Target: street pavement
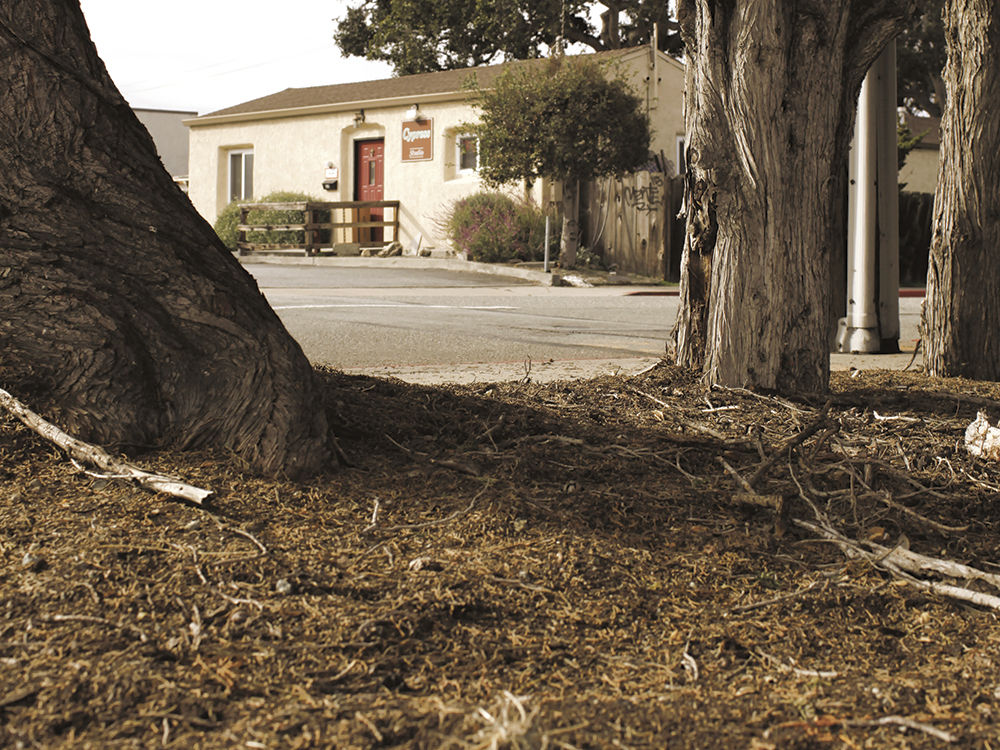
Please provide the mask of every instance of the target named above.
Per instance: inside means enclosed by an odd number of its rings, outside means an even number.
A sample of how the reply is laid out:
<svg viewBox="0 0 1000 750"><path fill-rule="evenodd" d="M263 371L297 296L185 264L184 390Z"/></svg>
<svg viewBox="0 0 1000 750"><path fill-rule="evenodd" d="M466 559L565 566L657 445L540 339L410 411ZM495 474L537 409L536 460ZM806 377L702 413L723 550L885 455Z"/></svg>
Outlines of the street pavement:
<svg viewBox="0 0 1000 750"><path fill-rule="evenodd" d="M529 371L533 380L588 377L604 373L637 371L657 361L662 355L679 306L675 287L623 283L586 288L551 286L551 275L520 270L516 277L508 267L487 267L462 261L429 259L300 259L245 263L271 304L311 361L347 371L400 377L417 382L496 380L524 377ZM900 354L831 354L831 369L903 369L912 360L922 297L900 298Z"/></svg>

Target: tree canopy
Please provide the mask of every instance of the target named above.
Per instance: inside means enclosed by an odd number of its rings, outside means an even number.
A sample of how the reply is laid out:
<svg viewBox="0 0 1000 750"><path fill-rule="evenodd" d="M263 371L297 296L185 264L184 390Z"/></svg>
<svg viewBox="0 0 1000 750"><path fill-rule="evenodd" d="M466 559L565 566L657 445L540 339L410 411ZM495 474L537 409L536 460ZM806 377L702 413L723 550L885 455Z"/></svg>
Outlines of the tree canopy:
<svg viewBox="0 0 1000 750"><path fill-rule="evenodd" d="M565 269L574 267L578 242L577 199L579 182L602 175L628 173L649 159L650 125L642 101L632 92L627 81L608 66L586 58L571 60L558 56L549 61L523 62L507 70L489 90L476 89L476 105L480 112L480 122L470 126L480 142L480 177L491 187L523 180L529 183L542 176L561 183L563 204L560 261Z"/></svg>
<svg viewBox="0 0 1000 750"><path fill-rule="evenodd" d="M483 65L501 61L540 57L555 46L557 38L598 51L650 43L655 25L659 24L659 48L678 56L684 46L670 4L661 0L565 0L431 0L357 0L339 20L334 39L344 54L389 62L400 75ZM946 53L942 17L944 0L917 0L916 10L897 40L899 103L910 111L941 115L944 93L942 74Z"/></svg>
<svg viewBox="0 0 1000 750"><path fill-rule="evenodd" d="M479 138L481 155L480 175L486 183L495 186L524 179L530 182L540 177L556 180L586 180L601 175L630 171L648 160L650 136L649 121L640 99L634 94L625 80L593 60L557 58L552 61L519 66L504 73L490 90L477 90L475 104L480 113L480 122L470 127Z"/></svg>
<svg viewBox="0 0 1000 750"><path fill-rule="evenodd" d="M946 48L943 19L944 0L918 0L916 12L898 38L897 43L898 96L899 104L911 112L924 112L937 117L941 117L945 96L945 88L942 75L946 60Z"/></svg>
<svg viewBox="0 0 1000 750"><path fill-rule="evenodd" d="M652 40L655 24L659 25L659 47L674 54L680 51L680 40L667 3L662 0L563 0L391 0L360 0L339 20L334 39L345 54L390 62L399 75L475 66L515 59L538 58L553 48L561 36L570 44L580 44L596 51L641 45ZM590 20L602 9L601 22L597 25Z"/></svg>

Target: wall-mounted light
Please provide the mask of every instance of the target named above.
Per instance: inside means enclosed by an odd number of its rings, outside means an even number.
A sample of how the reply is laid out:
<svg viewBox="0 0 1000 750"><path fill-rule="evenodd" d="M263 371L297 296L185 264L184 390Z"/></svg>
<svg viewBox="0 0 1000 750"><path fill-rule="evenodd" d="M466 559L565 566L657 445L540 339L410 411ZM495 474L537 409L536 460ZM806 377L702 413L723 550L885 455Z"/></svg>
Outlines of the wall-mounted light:
<svg viewBox="0 0 1000 750"><path fill-rule="evenodd" d="M423 119L422 114L420 113L418 104L414 103L405 113L405 118L409 121L419 121Z"/></svg>
<svg viewBox="0 0 1000 750"><path fill-rule="evenodd" d="M354 114L354 125L356 128L359 127L365 123L365 114L363 109Z"/></svg>

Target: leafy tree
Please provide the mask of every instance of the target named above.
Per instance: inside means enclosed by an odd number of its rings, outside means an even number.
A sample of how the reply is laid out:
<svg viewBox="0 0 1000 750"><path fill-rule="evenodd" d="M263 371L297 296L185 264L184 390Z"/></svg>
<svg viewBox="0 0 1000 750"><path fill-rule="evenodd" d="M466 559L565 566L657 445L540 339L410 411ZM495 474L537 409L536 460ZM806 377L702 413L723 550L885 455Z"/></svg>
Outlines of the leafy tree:
<svg viewBox="0 0 1000 750"><path fill-rule="evenodd" d="M101 443L136 446L215 447L233 451L264 472L309 473L321 468L328 459L326 422L317 404L312 368L255 285L163 168L151 139L112 82L94 48L78 0L22 0L0 4L0 119L3 135L0 139L0 380L15 392L27 387L49 415L81 438Z"/></svg>
<svg viewBox="0 0 1000 750"><path fill-rule="evenodd" d="M910 152L918 146L927 133L914 134L907 124L900 122L897 125L897 171L902 169Z"/></svg>
<svg viewBox="0 0 1000 750"><path fill-rule="evenodd" d="M897 39L897 88L899 104L911 112L925 112L936 117L941 116L945 99L945 88L943 78L943 71L946 60L946 49L943 18L944 0L917 0L917 9Z"/></svg>
<svg viewBox="0 0 1000 750"><path fill-rule="evenodd" d="M340 20L334 39L345 54L392 63L398 75L477 66L504 60L536 58L555 46L558 37L597 51L649 43L655 23L659 25L659 49L680 56L684 43L666 0L565 0L386 0L358 0ZM916 0L916 6L897 40L899 103L913 113L921 111L940 117L944 96L942 71L946 57L942 18L944 0ZM599 27L590 22L596 11L603 8Z"/></svg>
<svg viewBox="0 0 1000 750"><path fill-rule="evenodd" d="M480 112L480 122L470 127L479 138L481 154L480 176L488 185L497 186L525 179L529 184L541 176L562 183L562 222L560 262L564 268L574 268L579 235L577 199L580 181L608 174L620 174L634 169L649 160L650 125L642 103L623 78L593 60L558 57L552 60L515 64L498 78L492 89L476 89L475 103Z"/></svg>
<svg viewBox="0 0 1000 750"><path fill-rule="evenodd" d="M830 283L833 249L841 242L837 216L843 184L841 175L854 124L855 106L863 76L884 46L903 27L914 8L913 0L827 0L821 3L803 3L798 0L743 0L737 3L712 0L680 0L677 12L688 56L686 118L688 164L686 196L687 228L681 273L681 306L674 332L676 363L701 370L707 382L793 391L824 391L829 382Z"/></svg>
<svg viewBox="0 0 1000 750"><path fill-rule="evenodd" d="M934 205L935 219L928 271L926 302L923 313L922 337L926 370L934 376L961 376L986 380L1000 380L1000 223L996 208L1000 203L1000 91L1000 7L992 0L947 0L946 9L948 60L946 71L947 96L942 133L942 160Z"/></svg>
<svg viewBox="0 0 1000 750"><path fill-rule="evenodd" d="M673 53L680 52L680 39L670 15L669 4L663 0L435 0L359 0L339 21L334 40L345 54L390 62L400 75L456 68L472 67L506 60L536 58L554 47L559 38L597 50L613 49L649 43L655 23L660 25L660 49ZM590 20L591 12L603 7L601 27L596 29Z"/></svg>

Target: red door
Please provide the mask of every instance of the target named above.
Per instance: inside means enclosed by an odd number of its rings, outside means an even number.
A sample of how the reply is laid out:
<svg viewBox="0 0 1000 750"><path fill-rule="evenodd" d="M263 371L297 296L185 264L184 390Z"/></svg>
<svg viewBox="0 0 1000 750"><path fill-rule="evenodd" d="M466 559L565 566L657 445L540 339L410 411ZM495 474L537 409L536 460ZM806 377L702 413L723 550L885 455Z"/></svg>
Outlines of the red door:
<svg viewBox="0 0 1000 750"><path fill-rule="evenodd" d="M355 146L355 201L382 201L384 197L384 139L379 139L356 141ZM355 230L356 242L374 244L383 242L383 227L363 228ZM358 208L356 221L383 221L383 208Z"/></svg>

